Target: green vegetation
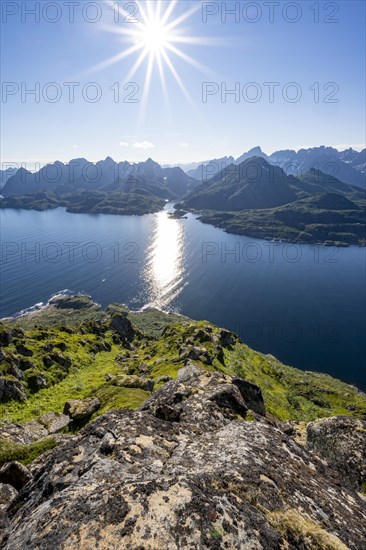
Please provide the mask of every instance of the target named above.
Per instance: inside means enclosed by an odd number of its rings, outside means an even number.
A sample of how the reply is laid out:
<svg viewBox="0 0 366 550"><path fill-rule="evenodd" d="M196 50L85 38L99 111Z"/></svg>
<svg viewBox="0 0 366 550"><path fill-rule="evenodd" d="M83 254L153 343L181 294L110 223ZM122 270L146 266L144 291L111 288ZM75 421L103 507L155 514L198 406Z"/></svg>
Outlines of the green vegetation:
<svg viewBox="0 0 366 550"><path fill-rule="evenodd" d="M223 533L216 528L217 527L212 527L210 531L210 537L214 539L221 539L223 537Z"/></svg>
<svg viewBox="0 0 366 550"><path fill-rule="evenodd" d="M205 321L192 321L186 318L153 310L131 314L124 306L112 305L104 311L95 307L89 298L63 297L43 310L0 326L0 335L3 351L0 363L0 378L9 389L2 393L0 404L0 422L4 424L11 422L24 422L38 417L48 412L62 412L66 400L96 396L102 404L93 417L118 408L137 409L150 395L145 386L148 380L154 381L154 391L176 376L192 346L198 347L200 356L192 360L199 367L241 377L256 384L261 388L268 413L282 420L310 421L323 417L337 415L352 415L358 417L366 414L366 396L355 388L324 374L303 371L284 365L273 357L256 352L244 344L234 335L225 331L228 341L223 340L223 331ZM132 323L132 336L128 341L110 324L115 315Z"/></svg>
<svg viewBox="0 0 366 550"><path fill-rule="evenodd" d="M281 207L252 210L244 210L240 212L204 212L199 219L204 223L209 223L230 233L245 235L257 238L282 240L287 242L304 243L325 243L336 246L353 244L362 245L366 244L365 208L357 207L354 203L354 208L350 210L351 202L347 205L348 209L341 210L335 208L335 204L327 203L334 208L321 207L325 197L321 196L302 199ZM344 196L338 196L347 200Z"/></svg>
<svg viewBox="0 0 366 550"><path fill-rule="evenodd" d="M26 445L14 443L0 437L0 466L7 462L10 462L16 460L26 465L32 462L40 455L56 446L57 442L53 437L49 436L33 443Z"/></svg>
<svg viewBox="0 0 366 550"><path fill-rule="evenodd" d="M56 208L61 206L66 207L68 212L77 213L109 214L122 215L140 215L157 212L163 208L165 204L164 197L158 196L143 190L135 189L134 192L123 192L119 191L113 192L93 191L85 190L73 193L58 195L48 192L41 192L24 195L13 195L5 198L0 201L0 208L7 208L36 210L41 211Z"/></svg>
<svg viewBox="0 0 366 550"><path fill-rule="evenodd" d="M176 207L201 213L200 220L204 223L209 223L230 233L245 235L257 238L300 243L326 243L330 245L345 246L352 244L366 245L366 196L364 191L357 187L344 183L336 178L313 169L299 177L287 176L281 168L271 165L260 157L253 157L238 165L232 165L192 191Z"/></svg>

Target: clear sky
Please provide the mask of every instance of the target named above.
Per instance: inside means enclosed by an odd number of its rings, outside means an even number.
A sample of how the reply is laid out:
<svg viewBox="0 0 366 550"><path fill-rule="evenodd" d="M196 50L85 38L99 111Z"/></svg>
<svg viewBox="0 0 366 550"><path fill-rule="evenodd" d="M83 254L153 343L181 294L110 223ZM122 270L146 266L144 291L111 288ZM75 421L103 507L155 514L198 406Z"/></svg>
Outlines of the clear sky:
<svg viewBox="0 0 366 550"><path fill-rule="evenodd" d="M110 156L117 160L140 161L150 156L161 163L189 162L229 155L237 156L258 144L267 154L279 149L329 145L339 148L364 148L365 137L365 1L312 2L205 2L180 0L171 6L170 0L142 2L139 10L135 2L79 1L3 1L2 6L2 37L1 162L69 160L80 156L95 161ZM143 51L147 53L131 78L131 70ZM166 10L173 8L163 25L161 20ZM32 89L39 89L39 97L25 93ZM103 63L121 54L117 62ZM130 48L136 50L130 55L125 54ZM98 101L92 102L97 94L102 95ZM236 88L236 94L224 94Z"/></svg>

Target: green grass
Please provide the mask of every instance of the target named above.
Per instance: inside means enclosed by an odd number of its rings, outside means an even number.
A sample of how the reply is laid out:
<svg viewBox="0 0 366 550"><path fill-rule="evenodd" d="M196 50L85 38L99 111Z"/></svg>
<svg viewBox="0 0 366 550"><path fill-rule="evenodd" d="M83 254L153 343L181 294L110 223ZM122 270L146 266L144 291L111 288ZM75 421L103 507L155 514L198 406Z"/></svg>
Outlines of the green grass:
<svg viewBox="0 0 366 550"><path fill-rule="evenodd" d="M56 440L51 436L50 436L28 445L18 444L9 441L0 437L0 466L7 462L16 460L26 465L31 463L36 458L40 455L56 446L57 444Z"/></svg>
<svg viewBox="0 0 366 550"><path fill-rule="evenodd" d="M100 399L101 407L96 415L118 408L137 409L149 396L148 392L135 388L118 387L106 381L105 375L131 374L140 375L139 366L144 362L150 369L150 373L144 376L155 379L164 375L174 378L185 362L177 362L180 347L188 338L192 339L199 329L211 328L212 334L220 332L218 328L205 321L192 321L182 317L162 314L153 309L143 313L130 313L122 306L113 305L106 312L98 311L100 325L88 318L83 322L71 324L74 332L70 334L59 326L49 324L47 315L44 327L28 329L24 338L19 337L33 353L32 357L26 359L34 363L35 369L48 380L49 387L36 391L27 390L28 398L24 403L13 401L0 403L0 423L28 421L48 412L62 412L65 402L71 399L80 399L93 395ZM306 372L284 365L271 356L259 354L238 340L236 344L224 349L223 358L219 356L212 341L194 343L200 346L205 347L213 359L212 365L196 362L202 369L219 371L244 378L256 384L261 388L268 413L282 420L310 421L322 417L338 415L352 415L358 417L366 414L366 396L353 387L323 374ZM126 349L115 341L115 333L109 329L108 317L119 310L127 313L141 335L135 338L132 351ZM42 347L47 344L58 344L62 342L67 348L61 353L70 358L72 363L68 370L57 364L47 368L43 365L43 357L48 354ZM63 324L66 310L72 318L80 319L80 310L52 308L52 321L54 322L58 310ZM17 357L16 342L12 342L4 351ZM119 363L114 360L118 354L130 354L128 361ZM111 346L111 351L97 351L96 346L104 342ZM0 368L6 374L6 366L3 361ZM32 372L32 368L25 371L26 379ZM155 390L162 386L164 381L155 385ZM101 327L103 333L100 337L96 333ZM85 313L89 315L89 308L85 306Z"/></svg>
<svg viewBox="0 0 366 550"><path fill-rule="evenodd" d="M217 527L212 527L210 531L210 537L217 540L222 538L223 537L223 533L216 528Z"/></svg>

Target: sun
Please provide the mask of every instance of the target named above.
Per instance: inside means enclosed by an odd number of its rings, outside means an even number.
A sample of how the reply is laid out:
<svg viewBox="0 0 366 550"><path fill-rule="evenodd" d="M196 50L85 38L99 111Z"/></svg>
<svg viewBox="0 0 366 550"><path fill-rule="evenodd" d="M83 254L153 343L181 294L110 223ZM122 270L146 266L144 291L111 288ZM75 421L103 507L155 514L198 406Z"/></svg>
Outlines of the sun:
<svg viewBox="0 0 366 550"><path fill-rule="evenodd" d="M154 54L161 53L169 44L169 32L165 26L159 21L155 21L154 20L146 24L141 32L141 37L136 39L136 43L141 42L143 47L147 48L148 50Z"/></svg>
<svg viewBox="0 0 366 550"><path fill-rule="evenodd" d="M143 96L141 102L141 111L145 109L153 73L157 73L160 78L166 104L168 105L169 99L166 78L166 71L170 73L189 102L195 106L186 87L175 66L174 58L179 58L206 75L210 73L207 68L182 50L179 44L195 44L210 45L209 38L193 36L189 30L182 27L183 23L201 8L200 2L195 2L191 8L183 12L181 8L179 14L173 15L178 5L177 0L147 0L143 2L139 0L133 2L137 9L133 24L122 24L106 27L107 31L119 34L123 42L130 44L114 56L95 66L91 69L92 73L130 57L135 57L129 71L125 76L125 81L129 82L143 64L147 64L143 88ZM104 0L109 8L118 10L121 21L131 20L131 14L126 12L122 5L110 0Z"/></svg>

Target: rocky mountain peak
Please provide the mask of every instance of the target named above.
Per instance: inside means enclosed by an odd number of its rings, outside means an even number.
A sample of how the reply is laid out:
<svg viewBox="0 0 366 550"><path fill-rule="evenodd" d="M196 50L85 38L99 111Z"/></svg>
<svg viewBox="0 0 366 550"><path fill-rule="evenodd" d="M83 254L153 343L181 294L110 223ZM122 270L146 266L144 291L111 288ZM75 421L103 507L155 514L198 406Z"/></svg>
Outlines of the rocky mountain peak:
<svg viewBox="0 0 366 550"><path fill-rule="evenodd" d="M335 419L328 425L313 423L309 430L310 448L296 440L298 424L275 423L266 417L260 388L243 380L218 372L202 371L192 360L179 370L177 379L169 381L136 411L118 410L104 414L81 431L35 461L27 473L17 462L0 471L1 480L22 471L23 486L3 515L3 533L2 548L90 548L98 542L98 548L172 548L255 548L267 550L325 548L336 550L359 549L366 543L364 502L353 487L344 483L340 474L348 476L348 471L340 466L349 456L345 444L335 469L324 461L330 450L325 439L332 439L337 448L336 433L345 427ZM356 454L364 444L365 422L348 419L347 430L363 431L360 437L354 437L352 452ZM15 489L6 484L8 496ZM320 434L324 435L320 445Z"/></svg>

